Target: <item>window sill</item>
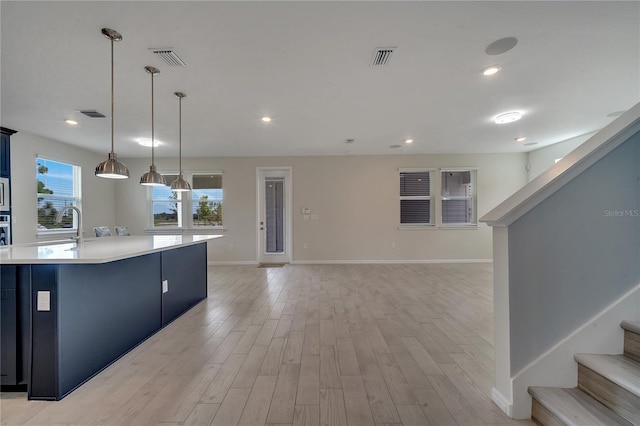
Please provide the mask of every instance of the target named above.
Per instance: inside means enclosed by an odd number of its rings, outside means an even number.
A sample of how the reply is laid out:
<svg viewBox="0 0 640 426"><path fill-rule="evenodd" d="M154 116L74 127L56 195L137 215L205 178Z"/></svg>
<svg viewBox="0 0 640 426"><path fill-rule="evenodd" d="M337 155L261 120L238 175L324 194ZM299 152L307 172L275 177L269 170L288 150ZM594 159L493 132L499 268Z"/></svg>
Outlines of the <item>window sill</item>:
<svg viewBox="0 0 640 426"><path fill-rule="evenodd" d="M404 231L417 230L429 230L438 229L433 225L417 225L413 226L409 225L400 225L399 227L398 225L398 230Z"/></svg>
<svg viewBox="0 0 640 426"><path fill-rule="evenodd" d="M191 235L200 234L198 235L206 234L204 235L212 234L212 235L225 233L226 229L224 228L192 228L188 229L178 228L147 228L143 230L146 233L160 235L184 234Z"/></svg>
<svg viewBox="0 0 640 426"><path fill-rule="evenodd" d="M398 230L403 231L409 231L416 230L414 231L431 230L445 230L449 229L456 230L475 230L479 229L478 224L468 225L461 224L457 225L441 225L437 226L433 225L409 226L398 226Z"/></svg>
<svg viewBox="0 0 640 426"><path fill-rule="evenodd" d="M62 236L74 236L78 233L76 229L67 229L63 230L57 230L41 231L37 231L36 235L36 239L44 239L44 240Z"/></svg>

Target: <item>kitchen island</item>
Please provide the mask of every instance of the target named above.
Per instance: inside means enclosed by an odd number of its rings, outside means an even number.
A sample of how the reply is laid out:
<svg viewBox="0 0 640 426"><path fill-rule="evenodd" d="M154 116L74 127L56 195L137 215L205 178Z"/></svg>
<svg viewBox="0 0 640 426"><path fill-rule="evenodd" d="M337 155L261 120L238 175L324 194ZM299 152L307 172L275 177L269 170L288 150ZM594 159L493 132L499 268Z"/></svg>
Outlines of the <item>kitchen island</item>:
<svg viewBox="0 0 640 426"><path fill-rule="evenodd" d="M26 385L29 399L59 400L180 315L207 297L207 241L221 236L217 235L157 235L149 236L107 237L96 239L87 239L80 243L64 241L0 247L0 284L2 288L2 385Z"/></svg>

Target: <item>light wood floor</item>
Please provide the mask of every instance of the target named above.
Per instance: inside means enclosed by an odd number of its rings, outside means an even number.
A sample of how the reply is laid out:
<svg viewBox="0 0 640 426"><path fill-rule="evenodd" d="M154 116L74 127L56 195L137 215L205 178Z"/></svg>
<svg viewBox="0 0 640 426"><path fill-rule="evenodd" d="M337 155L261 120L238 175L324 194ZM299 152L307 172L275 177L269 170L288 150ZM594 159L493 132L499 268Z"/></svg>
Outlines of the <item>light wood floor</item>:
<svg viewBox="0 0 640 426"><path fill-rule="evenodd" d="M232 425L451 425L532 424L512 421L489 400L494 379L492 287L491 266L486 264L448 265L288 265L283 268L257 268L253 266L218 266L209 268L209 297L59 402L27 401L24 394L2 394L0 418L3 425L95 424Z"/></svg>

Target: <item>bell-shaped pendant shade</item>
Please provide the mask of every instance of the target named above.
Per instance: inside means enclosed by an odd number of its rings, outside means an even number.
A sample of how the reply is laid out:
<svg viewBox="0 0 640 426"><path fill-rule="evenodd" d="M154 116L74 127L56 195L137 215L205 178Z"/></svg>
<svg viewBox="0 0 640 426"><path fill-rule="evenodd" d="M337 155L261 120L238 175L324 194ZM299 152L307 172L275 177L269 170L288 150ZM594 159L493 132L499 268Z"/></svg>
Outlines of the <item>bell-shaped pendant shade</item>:
<svg viewBox="0 0 640 426"><path fill-rule="evenodd" d="M95 175L99 177L114 179L125 179L129 177L129 171L127 167L121 162L117 161L117 157L115 153L111 152L108 156L108 160L103 161L97 165L95 171Z"/></svg>
<svg viewBox="0 0 640 426"><path fill-rule="evenodd" d="M151 129L152 136L151 140L152 162L149 172L145 173L140 179L140 184L147 186L165 186L166 182L164 176L157 172L154 162L154 147L155 143L154 132L154 76L159 74L159 69L150 66L145 67L145 69L151 76L151 120L152 118Z"/></svg>
<svg viewBox="0 0 640 426"><path fill-rule="evenodd" d="M148 186L166 186L166 182L164 176L157 172L155 165L151 165L150 170L143 175L140 179L140 184Z"/></svg>
<svg viewBox="0 0 640 426"><path fill-rule="evenodd" d="M111 151L108 155L108 159L98 164L95 170L95 175L98 177L114 179L124 179L129 178L129 170L125 165L117 160L117 156L114 151L114 56L113 49L115 41L122 41L122 36L116 31L109 28L103 28L101 31L104 36L111 40Z"/></svg>
<svg viewBox="0 0 640 426"><path fill-rule="evenodd" d="M191 188L189 183L185 180L184 179L182 174L180 174L177 179L172 182L171 185L171 190L177 192L186 192L191 191Z"/></svg>
<svg viewBox="0 0 640 426"><path fill-rule="evenodd" d="M183 178L181 161L182 133L182 99L187 95L181 92L175 92L175 94L179 100L179 173L178 178L171 183L171 190L177 192L186 192L191 191L190 184Z"/></svg>

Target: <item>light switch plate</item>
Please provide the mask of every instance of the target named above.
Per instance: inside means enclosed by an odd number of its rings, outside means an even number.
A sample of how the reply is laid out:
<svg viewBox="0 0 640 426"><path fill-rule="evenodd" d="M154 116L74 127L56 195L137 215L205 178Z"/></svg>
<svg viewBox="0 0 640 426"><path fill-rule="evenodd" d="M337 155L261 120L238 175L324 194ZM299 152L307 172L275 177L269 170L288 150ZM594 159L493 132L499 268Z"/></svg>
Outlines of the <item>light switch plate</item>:
<svg viewBox="0 0 640 426"><path fill-rule="evenodd" d="M169 289L168 282L168 280L163 280L162 283L162 293L167 293Z"/></svg>
<svg viewBox="0 0 640 426"><path fill-rule="evenodd" d="M51 310L50 305L50 291L38 291L37 294L37 311L49 311Z"/></svg>
<svg viewBox="0 0 640 426"><path fill-rule="evenodd" d="M304 207L306 208L302 208L302 214L309 214L310 212L310 208L308 208Z"/></svg>

